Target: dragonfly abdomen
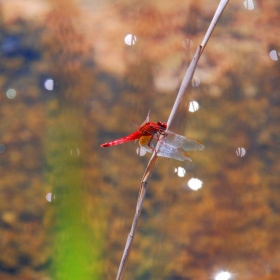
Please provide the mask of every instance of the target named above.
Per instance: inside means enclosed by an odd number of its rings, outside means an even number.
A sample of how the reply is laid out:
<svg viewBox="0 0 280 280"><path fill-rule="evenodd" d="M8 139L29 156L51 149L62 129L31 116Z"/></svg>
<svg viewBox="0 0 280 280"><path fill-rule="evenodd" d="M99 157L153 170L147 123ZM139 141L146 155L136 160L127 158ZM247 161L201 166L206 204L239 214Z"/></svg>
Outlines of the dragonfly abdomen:
<svg viewBox="0 0 280 280"><path fill-rule="evenodd" d="M138 139L142 136L142 132L141 131L137 131L127 136L111 141L100 145L100 147L109 147L121 144Z"/></svg>

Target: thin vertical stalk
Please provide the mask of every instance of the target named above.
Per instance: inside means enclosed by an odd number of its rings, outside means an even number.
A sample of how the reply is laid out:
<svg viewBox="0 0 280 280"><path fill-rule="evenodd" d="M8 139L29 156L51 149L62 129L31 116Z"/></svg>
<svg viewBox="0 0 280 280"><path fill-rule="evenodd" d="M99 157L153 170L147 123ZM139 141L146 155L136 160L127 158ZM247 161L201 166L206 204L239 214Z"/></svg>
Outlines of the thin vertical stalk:
<svg viewBox="0 0 280 280"><path fill-rule="evenodd" d="M206 45L211 35L229 0L221 0L219 6L218 6L211 22L202 42L198 47L192 60L187 70L182 82L167 123L167 129L173 121L175 115L180 105L188 87L192 79L200 57L203 52ZM140 186L139 194L136 207L136 212L132 224L130 232L128 236L127 240L120 264L116 280L121 280L124 273L125 266L130 252L131 247L135 234L137 226L140 216L144 199L147 191L148 185L150 179L158 157L156 153L159 146L159 142L154 153L153 153L144 173Z"/></svg>

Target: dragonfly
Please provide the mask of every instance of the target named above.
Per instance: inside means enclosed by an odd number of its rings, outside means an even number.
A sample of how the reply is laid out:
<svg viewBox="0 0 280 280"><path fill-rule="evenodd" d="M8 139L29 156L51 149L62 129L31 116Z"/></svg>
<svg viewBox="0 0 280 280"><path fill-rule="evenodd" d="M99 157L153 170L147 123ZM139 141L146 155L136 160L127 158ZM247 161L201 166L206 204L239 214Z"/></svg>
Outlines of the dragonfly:
<svg viewBox="0 0 280 280"><path fill-rule="evenodd" d="M165 135L165 131L167 127L167 123L158 121L157 123L149 121L149 112L148 115L142 125L140 126L136 124L137 128L138 129L134 132L126 136L100 145L102 147L108 147L117 145L125 143L131 141L140 139L143 136L153 136L157 134L161 135Z"/></svg>
<svg viewBox="0 0 280 280"><path fill-rule="evenodd" d="M139 140L139 144L141 148L148 152L152 153L156 150L157 155L162 157L171 158L181 161L185 161L187 160L192 161L188 154L185 152L190 151L202 151L204 148L203 144L200 141L187 138L181 135L175 133L167 129L167 124L161 121L157 122L150 122L149 119L149 112L146 119L141 126L137 126L137 130L129 135L123 137L100 145L102 147L108 147L116 145L135 140ZM157 145L159 141L159 145Z"/></svg>

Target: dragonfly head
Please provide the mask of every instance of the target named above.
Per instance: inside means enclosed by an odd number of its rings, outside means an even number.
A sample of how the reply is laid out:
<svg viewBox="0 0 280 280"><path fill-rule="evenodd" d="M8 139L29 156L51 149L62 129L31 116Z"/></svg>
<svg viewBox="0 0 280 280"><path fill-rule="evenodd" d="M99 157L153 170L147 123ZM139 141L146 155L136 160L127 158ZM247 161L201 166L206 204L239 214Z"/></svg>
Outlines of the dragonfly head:
<svg viewBox="0 0 280 280"><path fill-rule="evenodd" d="M164 122L160 121L156 123L164 130L166 130L167 126L168 125Z"/></svg>

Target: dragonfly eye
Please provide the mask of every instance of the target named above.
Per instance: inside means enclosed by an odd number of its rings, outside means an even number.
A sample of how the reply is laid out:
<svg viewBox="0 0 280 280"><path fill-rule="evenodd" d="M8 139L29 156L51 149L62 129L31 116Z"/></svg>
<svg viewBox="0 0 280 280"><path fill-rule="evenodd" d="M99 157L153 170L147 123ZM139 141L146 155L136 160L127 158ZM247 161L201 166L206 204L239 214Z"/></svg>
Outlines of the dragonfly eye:
<svg viewBox="0 0 280 280"><path fill-rule="evenodd" d="M157 124L163 128L165 130L167 128L167 124L164 122L159 121Z"/></svg>

